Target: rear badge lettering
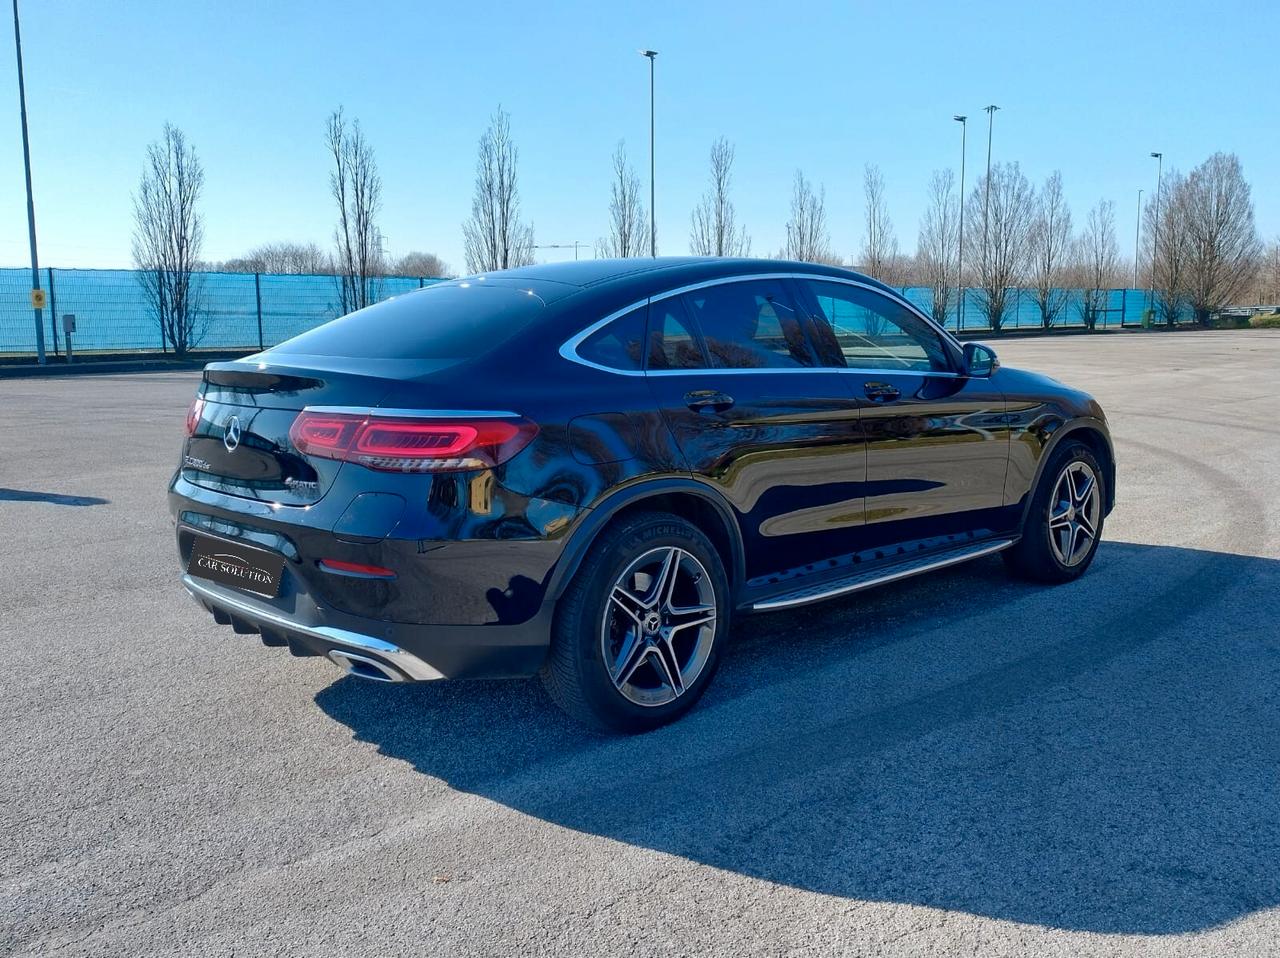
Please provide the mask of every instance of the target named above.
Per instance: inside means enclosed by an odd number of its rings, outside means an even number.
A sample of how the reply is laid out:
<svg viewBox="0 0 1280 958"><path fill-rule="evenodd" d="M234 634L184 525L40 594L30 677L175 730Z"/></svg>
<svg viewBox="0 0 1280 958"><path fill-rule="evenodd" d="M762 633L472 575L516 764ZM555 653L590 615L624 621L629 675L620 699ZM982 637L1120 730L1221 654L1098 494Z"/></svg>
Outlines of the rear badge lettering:
<svg viewBox="0 0 1280 958"><path fill-rule="evenodd" d="M320 484L316 481L307 481L291 478L285 478L284 483L286 487L295 492L302 494L318 493Z"/></svg>

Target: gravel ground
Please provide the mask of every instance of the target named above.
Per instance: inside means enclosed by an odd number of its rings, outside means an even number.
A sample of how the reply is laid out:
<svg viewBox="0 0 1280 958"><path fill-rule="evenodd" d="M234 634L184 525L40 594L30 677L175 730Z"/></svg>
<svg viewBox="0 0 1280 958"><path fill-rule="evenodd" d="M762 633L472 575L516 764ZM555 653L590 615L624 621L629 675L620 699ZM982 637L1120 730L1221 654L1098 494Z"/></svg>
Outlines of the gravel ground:
<svg viewBox="0 0 1280 958"><path fill-rule="evenodd" d="M532 682L383 686L343 677L319 659L297 659L214 625L181 591L164 499L196 373L0 381L0 953L85 955L339 954L343 955L1280 954L1280 335L1260 331L1021 340L998 344L1005 363L1039 369L1095 392L1110 414L1119 456L1118 502L1093 569L1079 582L1048 590L1006 580L998 557L805 610L738 620L735 645L701 707L678 725L638 739L597 738L568 723Z"/></svg>

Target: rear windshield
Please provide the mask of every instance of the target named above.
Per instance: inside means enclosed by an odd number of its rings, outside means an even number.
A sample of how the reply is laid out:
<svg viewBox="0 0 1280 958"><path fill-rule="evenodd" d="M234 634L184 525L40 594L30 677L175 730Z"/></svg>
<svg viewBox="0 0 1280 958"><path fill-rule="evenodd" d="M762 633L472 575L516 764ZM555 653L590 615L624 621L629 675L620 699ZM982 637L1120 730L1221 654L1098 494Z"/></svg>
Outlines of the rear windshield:
<svg viewBox="0 0 1280 958"><path fill-rule="evenodd" d="M543 300L526 290L474 284L443 284L408 293L358 311L301 334L274 348L275 353L362 358L468 359L491 349L533 320L543 309Z"/></svg>

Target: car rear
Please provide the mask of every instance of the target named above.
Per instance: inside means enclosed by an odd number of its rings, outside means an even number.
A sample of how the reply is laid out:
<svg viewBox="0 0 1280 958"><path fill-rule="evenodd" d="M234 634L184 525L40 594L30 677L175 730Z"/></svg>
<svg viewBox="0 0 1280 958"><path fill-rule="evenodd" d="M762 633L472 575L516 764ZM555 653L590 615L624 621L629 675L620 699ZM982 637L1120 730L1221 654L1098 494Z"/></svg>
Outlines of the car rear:
<svg viewBox="0 0 1280 958"><path fill-rule="evenodd" d="M187 437L169 493L185 587L217 621L300 655L323 655L357 675L386 681L531 674L545 653L547 604L540 586L560 549L547 525L565 522L564 508L509 489L504 471L537 442L539 423L524 412L485 403L482 372L486 350L539 317L546 300L519 289L452 284L362 310L251 358L208 366L187 418Z"/></svg>

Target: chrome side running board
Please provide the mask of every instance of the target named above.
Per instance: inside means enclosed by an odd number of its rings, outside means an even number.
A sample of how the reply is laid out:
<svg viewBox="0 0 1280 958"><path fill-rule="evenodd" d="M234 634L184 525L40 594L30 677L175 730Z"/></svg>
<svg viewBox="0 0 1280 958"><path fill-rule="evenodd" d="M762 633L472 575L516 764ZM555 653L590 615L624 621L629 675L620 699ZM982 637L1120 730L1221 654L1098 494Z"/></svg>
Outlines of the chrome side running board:
<svg viewBox="0 0 1280 958"><path fill-rule="evenodd" d="M981 542L933 553L927 556L852 574L756 602L751 607L753 611L770 611L804 605L817 602L943 568L1000 551L1014 544L1013 538Z"/></svg>
<svg viewBox="0 0 1280 958"><path fill-rule="evenodd" d="M341 647L331 651L328 657L337 665L358 676L390 681L392 676L385 666L392 666L410 680L425 681L444 679L443 674L415 655L393 644L372 636L327 626L314 626L301 624L280 613L213 590L189 575L183 575L183 585L199 604L215 606L254 623L261 623L278 630L300 634ZM356 653L343 661L333 655L346 650ZM380 672L381 676L370 674L370 668Z"/></svg>

